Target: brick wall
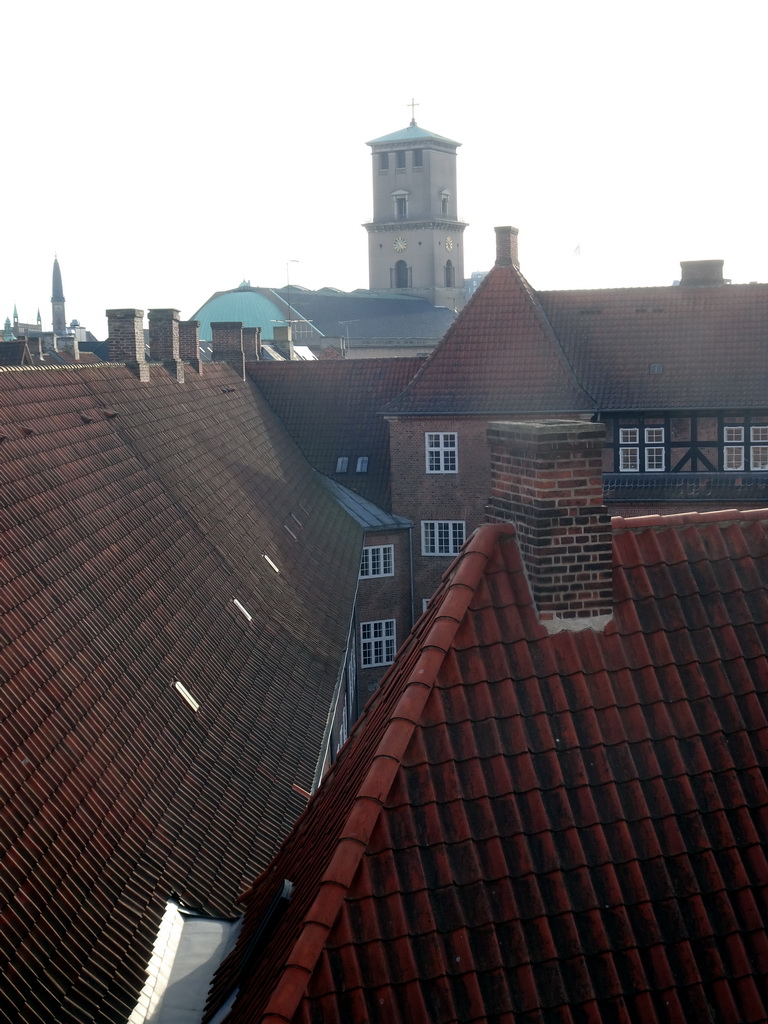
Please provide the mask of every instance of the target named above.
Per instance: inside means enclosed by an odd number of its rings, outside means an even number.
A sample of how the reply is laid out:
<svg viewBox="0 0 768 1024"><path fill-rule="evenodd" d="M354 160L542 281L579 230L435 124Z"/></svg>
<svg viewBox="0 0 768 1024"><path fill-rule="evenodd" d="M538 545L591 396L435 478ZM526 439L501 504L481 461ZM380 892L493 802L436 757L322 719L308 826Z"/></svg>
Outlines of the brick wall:
<svg viewBox="0 0 768 1024"><path fill-rule="evenodd" d="M360 578L358 586L356 604L356 642L358 673L358 715L371 694L377 687L388 666L382 666L366 669L362 666L360 623L394 618L396 622L396 649L400 646L406 638L412 625L411 608L409 531L404 529L365 533L364 546L377 546L392 545L394 550L394 576Z"/></svg>
<svg viewBox="0 0 768 1024"><path fill-rule="evenodd" d="M430 597L453 559L453 555L422 555L421 538L422 520L465 521L467 537L483 521L490 483L490 456L485 434L486 423L485 419L468 417L404 417L390 421L390 435L392 502L392 511L413 521L414 609L415 618L422 613L422 599ZM456 432L458 442L458 473L426 473L425 433L430 432Z"/></svg>
<svg viewBox="0 0 768 1024"><path fill-rule="evenodd" d="M143 324L144 310L132 309L113 309L107 311L109 338L109 361L125 363L135 369L142 381L149 381L149 368L146 362Z"/></svg>
<svg viewBox="0 0 768 1024"><path fill-rule="evenodd" d="M603 502L602 475L603 424L575 421L492 423L488 425L492 484L487 516L491 522L514 521L534 599L542 621L586 619L612 614L612 542L610 520Z"/></svg>

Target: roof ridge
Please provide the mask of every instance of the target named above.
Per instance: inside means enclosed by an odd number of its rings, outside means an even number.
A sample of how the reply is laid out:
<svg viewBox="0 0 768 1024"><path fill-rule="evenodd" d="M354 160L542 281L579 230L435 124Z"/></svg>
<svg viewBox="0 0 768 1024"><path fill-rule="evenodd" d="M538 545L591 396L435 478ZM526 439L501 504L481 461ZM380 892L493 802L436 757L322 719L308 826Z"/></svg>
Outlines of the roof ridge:
<svg viewBox="0 0 768 1024"><path fill-rule="evenodd" d="M366 772L338 834L338 839L319 884L317 896L307 912L297 937L286 957L278 980L272 987L273 995L284 983L291 999L281 998L278 1008L271 997L260 1017L263 1024L283 1024L292 1020L346 895L350 888L404 754L434 686L436 676L501 535L515 533L514 526L505 523L480 525L471 535L461 553L447 571L435 596L441 595L432 608L432 621L419 647L421 653L407 676L408 681L388 719ZM447 614L439 614L450 603Z"/></svg>
<svg viewBox="0 0 768 1024"><path fill-rule="evenodd" d="M660 514L654 514L630 516L614 516L611 520L612 531L652 528L718 522L729 522L751 520L768 519L768 507L748 510L734 509L702 511L691 511L666 515Z"/></svg>

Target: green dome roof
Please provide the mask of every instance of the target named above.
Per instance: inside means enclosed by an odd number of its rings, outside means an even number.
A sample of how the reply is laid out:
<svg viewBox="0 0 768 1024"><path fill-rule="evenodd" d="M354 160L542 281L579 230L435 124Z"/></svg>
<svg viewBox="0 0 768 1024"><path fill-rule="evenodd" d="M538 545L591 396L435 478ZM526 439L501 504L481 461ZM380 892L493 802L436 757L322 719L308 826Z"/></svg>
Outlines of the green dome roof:
<svg viewBox="0 0 768 1024"><path fill-rule="evenodd" d="M409 142L423 142L431 139L440 142L455 146L462 144L424 129L417 125L413 120L410 125L405 129L377 138L366 143L367 145L372 146L404 141Z"/></svg>
<svg viewBox="0 0 768 1024"><path fill-rule="evenodd" d="M269 341L273 340L274 321L285 323L285 314L277 305L244 281L238 288L227 291L215 293L191 318L200 321L200 341L211 341L211 322L242 322L245 327L262 327L262 340Z"/></svg>

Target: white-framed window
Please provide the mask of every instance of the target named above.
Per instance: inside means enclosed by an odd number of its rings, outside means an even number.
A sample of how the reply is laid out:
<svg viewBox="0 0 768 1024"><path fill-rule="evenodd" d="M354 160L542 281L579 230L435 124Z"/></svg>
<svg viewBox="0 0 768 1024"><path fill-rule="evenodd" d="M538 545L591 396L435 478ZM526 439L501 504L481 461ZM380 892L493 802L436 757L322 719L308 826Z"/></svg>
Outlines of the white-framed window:
<svg viewBox="0 0 768 1024"><path fill-rule="evenodd" d="M394 545L381 545L379 546L367 546L363 548L359 575L361 579L394 575Z"/></svg>
<svg viewBox="0 0 768 1024"><path fill-rule="evenodd" d="M361 456L357 458L356 469L356 473L364 473L368 471L369 457L365 456Z"/></svg>
<svg viewBox="0 0 768 1024"><path fill-rule="evenodd" d="M639 442L639 428L619 428L619 444L628 444L637 445Z"/></svg>
<svg viewBox="0 0 768 1024"><path fill-rule="evenodd" d="M760 471L768 470L768 445L753 445L750 450L750 469Z"/></svg>
<svg viewBox="0 0 768 1024"><path fill-rule="evenodd" d="M337 460L335 473L346 473L348 469L349 457L338 457Z"/></svg>
<svg viewBox="0 0 768 1024"><path fill-rule="evenodd" d="M363 667L373 667L392 663L395 655L395 630L396 624L395 619L388 619L361 623L361 659Z"/></svg>
<svg viewBox="0 0 768 1024"><path fill-rule="evenodd" d="M726 471L739 471L744 469L744 448L740 445L724 445L724 451L723 466Z"/></svg>
<svg viewBox="0 0 768 1024"><path fill-rule="evenodd" d="M456 432L426 432L425 437L426 473L432 474L457 473L458 469L457 452L458 454L457 437Z"/></svg>
<svg viewBox="0 0 768 1024"><path fill-rule="evenodd" d="M758 426L752 426L750 430L750 439L752 443L768 443L768 425L760 425Z"/></svg>
<svg viewBox="0 0 768 1024"><path fill-rule="evenodd" d="M663 471L665 467L664 462L664 447L649 447L645 448L645 469L652 472Z"/></svg>
<svg viewBox="0 0 768 1024"><path fill-rule="evenodd" d="M422 521L422 555L454 555L458 553L465 540L465 521Z"/></svg>
<svg viewBox="0 0 768 1024"><path fill-rule="evenodd" d="M727 444L743 443L744 439L744 426L724 426L724 442Z"/></svg>
<svg viewBox="0 0 768 1024"><path fill-rule="evenodd" d="M646 427L644 433L646 445L654 445L663 444L664 440L665 440L663 427Z"/></svg>
<svg viewBox="0 0 768 1024"><path fill-rule="evenodd" d="M635 446L627 446L619 449L619 468L620 472L635 472L639 471L639 448Z"/></svg>

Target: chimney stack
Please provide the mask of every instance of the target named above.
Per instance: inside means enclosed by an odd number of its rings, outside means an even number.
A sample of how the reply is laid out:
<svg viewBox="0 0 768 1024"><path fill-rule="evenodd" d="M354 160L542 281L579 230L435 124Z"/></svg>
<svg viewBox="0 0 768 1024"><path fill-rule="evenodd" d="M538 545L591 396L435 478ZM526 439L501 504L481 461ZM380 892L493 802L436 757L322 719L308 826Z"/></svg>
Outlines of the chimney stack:
<svg viewBox="0 0 768 1024"><path fill-rule="evenodd" d="M492 494L485 516L491 522L514 522L518 540L539 618L552 631L559 629L601 628L612 614L612 538L610 518L603 503L602 458L605 432L603 423L568 421L489 423L486 433L491 450Z"/></svg>
<svg viewBox="0 0 768 1024"><path fill-rule="evenodd" d="M149 311L149 331L150 359L162 362L179 383L184 383L184 368L180 356L179 310L174 309L157 309Z"/></svg>
<svg viewBox="0 0 768 1024"><path fill-rule="evenodd" d="M196 320L189 320L179 322L179 349L181 359L190 364L200 373L202 373L202 362L200 356L199 332L200 322Z"/></svg>
<svg viewBox="0 0 768 1024"><path fill-rule="evenodd" d="M144 310L132 309L113 309L107 311L109 338L108 338L110 362L125 362L143 383L149 381L149 366L146 361L143 322Z"/></svg>
<svg viewBox="0 0 768 1024"><path fill-rule="evenodd" d="M252 362L260 359L261 355L261 327L247 327L243 326L243 342L246 362Z"/></svg>
<svg viewBox="0 0 768 1024"><path fill-rule="evenodd" d="M681 275L680 286L722 285L726 283L723 274L724 260L698 260L696 261L681 261Z"/></svg>
<svg viewBox="0 0 768 1024"><path fill-rule="evenodd" d="M245 358L243 344L243 326L241 322L217 322L211 323L212 339L212 357L214 361L221 361L230 363L241 378L245 381Z"/></svg>
<svg viewBox="0 0 768 1024"><path fill-rule="evenodd" d="M496 255L495 266L512 266L519 267L518 248L518 237L519 229L509 226L495 227L496 237Z"/></svg>

